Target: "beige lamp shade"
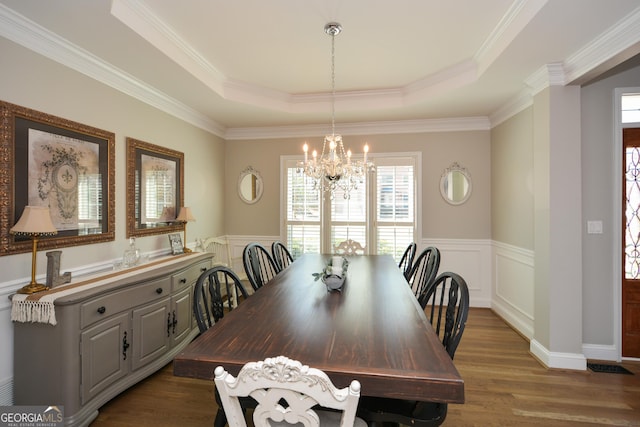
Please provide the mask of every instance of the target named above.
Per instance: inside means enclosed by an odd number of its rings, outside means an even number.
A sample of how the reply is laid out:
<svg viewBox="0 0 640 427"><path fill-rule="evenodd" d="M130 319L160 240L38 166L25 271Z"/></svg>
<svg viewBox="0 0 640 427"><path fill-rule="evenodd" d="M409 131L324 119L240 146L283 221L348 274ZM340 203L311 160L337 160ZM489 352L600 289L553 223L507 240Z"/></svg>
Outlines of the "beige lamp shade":
<svg viewBox="0 0 640 427"><path fill-rule="evenodd" d="M22 215L18 221L10 230L10 234L37 235L52 235L57 234L57 230L53 224L50 215L49 208L40 206L26 206L23 211Z"/></svg>
<svg viewBox="0 0 640 427"><path fill-rule="evenodd" d="M176 221L185 222L189 222L196 221L195 217L193 215L189 207L182 207L180 210L178 217L177 216Z"/></svg>
<svg viewBox="0 0 640 427"><path fill-rule="evenodd" d="M36 269L36 256L38 240L41 235L53 235L57 234L57 230L53 224L50 215L49 208L40 206L26 206L18 222L10 229L10 233L30 236L32 243L32 259L31 282L16 292L24 294L30 294L46 290L49 288L42 284L38 284L35 279Z"/></svg>

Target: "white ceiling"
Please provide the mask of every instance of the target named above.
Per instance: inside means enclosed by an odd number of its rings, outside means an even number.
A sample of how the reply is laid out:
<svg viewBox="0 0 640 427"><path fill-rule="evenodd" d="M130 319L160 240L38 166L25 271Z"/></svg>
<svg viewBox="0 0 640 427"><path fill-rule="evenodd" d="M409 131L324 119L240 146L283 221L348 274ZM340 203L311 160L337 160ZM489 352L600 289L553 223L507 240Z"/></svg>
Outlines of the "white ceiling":
<svg viewBox="0 0 640 427"><path fill-rule="evenodd" d="M221 136L228 138L327 133L331 118L331 38L322 30L327 22L339 21L344 31L335 38L336 129L340 132L361 130L375 123L379 131L457 125L488 126L530 99L531 94L548 83L561 84L585 82L640 52L640 0L369 0L0 0L0 35Z"/></svg>

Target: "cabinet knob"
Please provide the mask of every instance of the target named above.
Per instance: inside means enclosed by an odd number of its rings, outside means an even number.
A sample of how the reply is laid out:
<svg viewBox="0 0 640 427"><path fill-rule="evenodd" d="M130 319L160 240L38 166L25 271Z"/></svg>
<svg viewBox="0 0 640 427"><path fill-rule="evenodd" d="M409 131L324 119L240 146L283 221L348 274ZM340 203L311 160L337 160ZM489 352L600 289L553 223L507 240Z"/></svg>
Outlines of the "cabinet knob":
<svg viewBox="0 0 640 427"><path fill-rule="evenodd" d="M186 278L182 278L181 280L180 278L180 283L184 283L182 284L186 283L187 279Z"/></svg>
<svg viewBox="0 0 640 427"><path fill-rule="evenodd" d="M163 288L160 287L156 289L156 293L158 294L162 294L163 292Z"/></svg>
<svg viewBox="0 0 640 427"><path fill-rule="evenodd" d="M208 269L205 267L203 267L199 270L202 272L206 271Z"/></svg>
<svg viewBox="0 0 640 427"><path fill-rule="evenodd" d="M104 314L106 312L106 308L103 306L102 306L98 308L97 311L100 314Z"/></svg>

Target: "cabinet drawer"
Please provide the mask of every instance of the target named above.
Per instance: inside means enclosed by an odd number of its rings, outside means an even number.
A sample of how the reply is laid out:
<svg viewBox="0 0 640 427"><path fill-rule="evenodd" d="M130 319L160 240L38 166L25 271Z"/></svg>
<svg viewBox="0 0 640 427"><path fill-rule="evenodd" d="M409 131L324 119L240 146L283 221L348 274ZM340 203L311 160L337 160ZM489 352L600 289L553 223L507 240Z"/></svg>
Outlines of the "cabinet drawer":
<svg viewBox="0 0 640 427"><path fill-rule="evenodd" d="M99 320L105 319L112 315L142 304L152 301L170 294L170 279L167 277L111 293L98 298L93 299L81 305L81 328L84 328Z"/></svg>
<svg viewBox="0 0 640 427"><path fill-rule="evenodd" d="M174 292L192 284L196 282L201 273L207 270L211 265L211 260L205 260L191 267L173 275L172 276L172 289Z"/></svg>

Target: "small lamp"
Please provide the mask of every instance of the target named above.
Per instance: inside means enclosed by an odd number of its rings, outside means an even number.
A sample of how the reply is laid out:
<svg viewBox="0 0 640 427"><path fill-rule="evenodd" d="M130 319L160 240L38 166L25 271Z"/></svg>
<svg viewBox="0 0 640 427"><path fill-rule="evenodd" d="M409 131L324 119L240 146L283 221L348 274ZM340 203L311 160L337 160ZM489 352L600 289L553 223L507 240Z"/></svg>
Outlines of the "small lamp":
<svg viewBox="0 0 640 427"><path fill-rule="evenodd" d="M194 216L193 216L189 207L181 207L178 217L177 216L176 221L183 222L184 224L184 247L183 249L186 254L193 251L187 247L186 230L186 226L187 222L197 221Z"/></svg>
<svg viewBox="0 0 640 427"><path fill-rule="evenodd" d="M36 269L36 258L38 238L44 235L53 235L57 234L57 230L53 224L50 215L49 208L40 206L26 206L23 211L22 215L16 224L10 229L10 233L16 235L22 235L31 237L32 241L32 265L31 282L16 292L23 294L30 294L49 289L45 285L36 283L35 279Z"/></svg>

